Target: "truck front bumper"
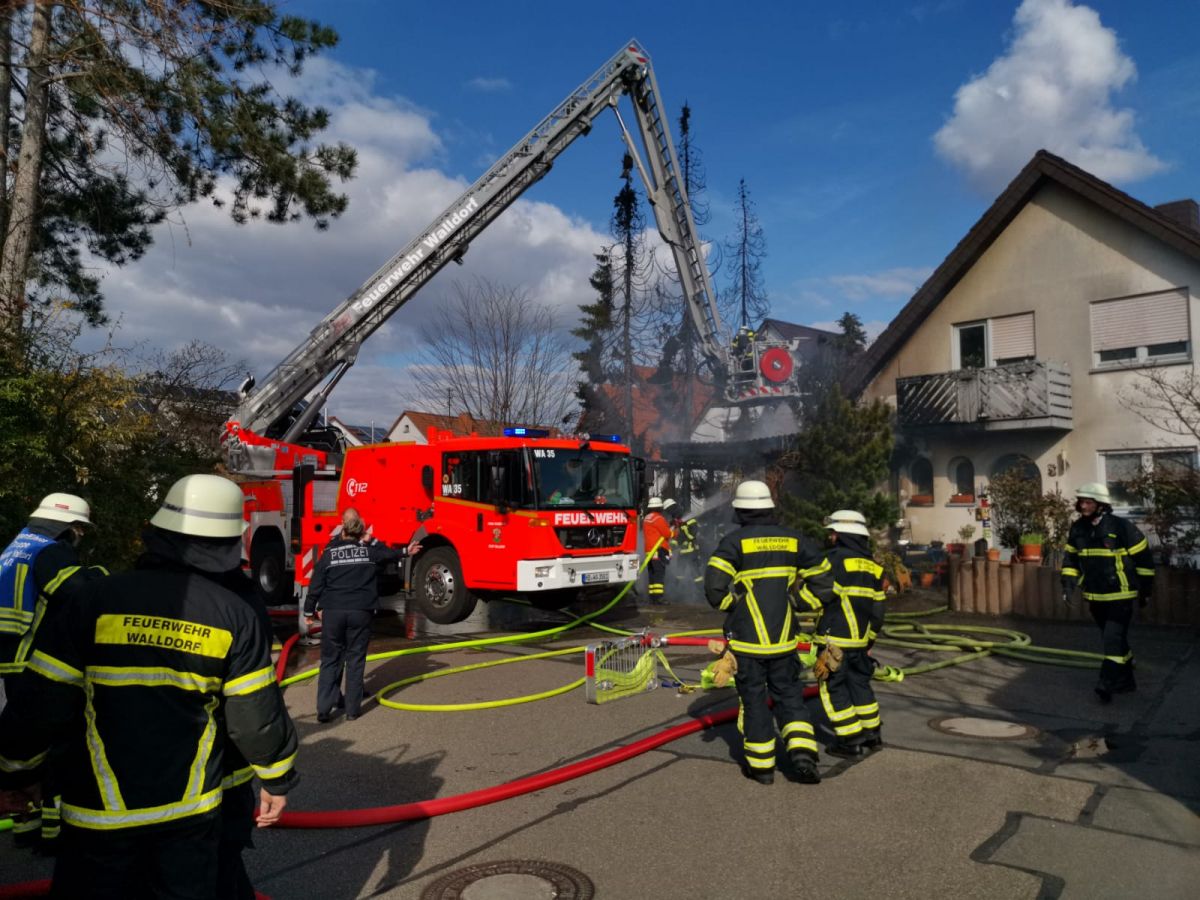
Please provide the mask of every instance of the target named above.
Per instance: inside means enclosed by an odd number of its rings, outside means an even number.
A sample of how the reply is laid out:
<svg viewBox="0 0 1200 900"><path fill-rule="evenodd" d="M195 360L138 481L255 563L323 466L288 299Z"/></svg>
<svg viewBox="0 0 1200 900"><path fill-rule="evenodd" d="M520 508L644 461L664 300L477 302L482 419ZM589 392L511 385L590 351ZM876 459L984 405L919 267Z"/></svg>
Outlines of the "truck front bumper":
<svg viewBox="0 0 1200 900"><path fill-rule="evenodd" d="M636 580L638 572L638 559L636 554L618 554L591 557L519 561L517 565L517 590L521 592L544 591L588 587L598 587L608 584L622 584Z"/></svg>

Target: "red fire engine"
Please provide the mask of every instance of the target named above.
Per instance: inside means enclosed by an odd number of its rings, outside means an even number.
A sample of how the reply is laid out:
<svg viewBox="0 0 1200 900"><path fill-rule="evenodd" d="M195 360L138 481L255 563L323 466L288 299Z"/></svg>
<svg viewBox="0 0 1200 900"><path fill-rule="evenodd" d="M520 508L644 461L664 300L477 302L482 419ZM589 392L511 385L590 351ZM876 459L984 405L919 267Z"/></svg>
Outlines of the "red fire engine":
<svg viewBox="0 0 1200 900"><path fill-rule="evenodd" d="M709 368L730 403L760 403L798 396L788 342L744 341L733 345L725 338L671 137L662 117L656 81L647 53L633 41L618 52L485 173L438 218L332 312L256 387L251 377L242 385L240 406L226 424L224 440L228 468L242 480L247 498L247 556L260 591L269 603L304 594L314 562L348 506L358 507L378 538L393 543L421 542L420 554L407 562L401 586L434 622L457 622L470 613L478 597L517 592L554 604L569 601L582 589L612 591L637 573L635 508L640 486L640 465L612 436L551 439L515 429L503 438L430 435L428 444L380 444L346 449L314 423L334 387L355 361L360 345L450 261L461 263L471 241L550 168L554 160L608 108L615 112L625 144L642 178L663 240L671 247L684 296ZM646 159L644 163L617 108L622 95L630 96Z"/></svg>

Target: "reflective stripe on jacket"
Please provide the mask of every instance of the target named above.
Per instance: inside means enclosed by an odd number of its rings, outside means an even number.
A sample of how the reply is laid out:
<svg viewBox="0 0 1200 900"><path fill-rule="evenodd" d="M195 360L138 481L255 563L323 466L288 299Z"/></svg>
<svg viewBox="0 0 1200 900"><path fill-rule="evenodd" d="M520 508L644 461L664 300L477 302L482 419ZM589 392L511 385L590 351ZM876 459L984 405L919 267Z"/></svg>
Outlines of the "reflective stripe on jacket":
<svg viewBox="0 0 1200 900"><path fill-rule="evenodd" d="M820 558L816 544L796 531L774 523L746 524L725 537L709 561L705 576L705 592L708 603L718 609L728 611L724 628L732 652L756 656L775 656L795 651L794 617L788 593L800 569L814 564Z"/></svg>
<svg viewBox="0 0 1200 900"><path fill-rule="evenodd" d="M268 637L251 607L203 573L180 566L137 571L91 582L72 597L71 616L52 616L36 639L27 671L28 687L0 713L0 786L30 783L52 743L62 748L62 765L55 765L61 788L63 821L77 827L105 830L157 825L217 810L225 780L239 774L224 769L225 731L270 793L285 793L293 783L297 738L273 675Z"/></svg>
<svg viewBox="0 0 1200 900"><path fill-rule="evenodd" d="M1140 590L1150 591L1154 576L1153 557L1146 539L1137 527L1127 520L1107 512L1094 522L1081 517L1072 524L1064 552L1063 578L1075 580L1080 586L1085 599L1096 602L1131 599L1136 598Z"/></svg>
<svg viewBox="0 0 1200 900"><path fill-rule="evenodd" d="M804 584L799 593L802 600L821 614L817 624L817 634L845 648L863 648L874 638L883 625L885 593L882 589L882 567L865 555L866 541L852 535L839 537L839 542L819 564L801 572Z"/></svg>

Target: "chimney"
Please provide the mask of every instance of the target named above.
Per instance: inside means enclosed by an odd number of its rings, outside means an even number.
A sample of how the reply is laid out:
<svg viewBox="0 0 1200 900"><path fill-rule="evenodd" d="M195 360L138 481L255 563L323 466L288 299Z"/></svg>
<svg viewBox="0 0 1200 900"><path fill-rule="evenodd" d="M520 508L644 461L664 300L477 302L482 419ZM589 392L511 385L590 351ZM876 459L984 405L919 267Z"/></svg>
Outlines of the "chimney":
<svg viewBox="0 0 1200 900"><path fill-rule="evenodd" d="M1193 231L1200 232L1200 209L1195 199L1185 199L1157 205L1153 208L1157 211L1183 226Z"/></svg>

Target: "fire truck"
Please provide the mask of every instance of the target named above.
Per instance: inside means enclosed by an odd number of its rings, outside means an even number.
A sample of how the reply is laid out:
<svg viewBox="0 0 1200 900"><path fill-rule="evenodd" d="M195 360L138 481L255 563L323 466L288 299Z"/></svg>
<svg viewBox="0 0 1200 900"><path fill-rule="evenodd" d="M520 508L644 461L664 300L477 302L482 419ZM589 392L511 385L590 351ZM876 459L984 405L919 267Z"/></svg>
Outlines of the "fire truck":
<svg viewBox="0 0 1200 900"><path fill-rule="evenodd" d="M246 555L259 592L269 604L304 596L316 557L335 532L343 509L356 507L381 541L421 545L400 574L400 591L436 623L462 621L480 598L516 593L554 605L570 601L582 590L612 592L636 577L636 509L643 466L614 435L555 438L516 427L502 437L456 436L432 432L426 445L387 443L345 449L316 420L330 393L353 364L365 340L450 261L461 263L471 241L549 170L556 158L610 109L646 190L662 239L671 248L684 299L696 328L708 370L729 403L760 403L798 396L791 342L726 338L648 55L632 40L577 88L429 225L329 314L258 386L251 377L241 386L241 403L225 425L223 444L227 467L241 483L247 499ZM640 153L619 109L622 98L630 98L645 157Z"/></svg>

